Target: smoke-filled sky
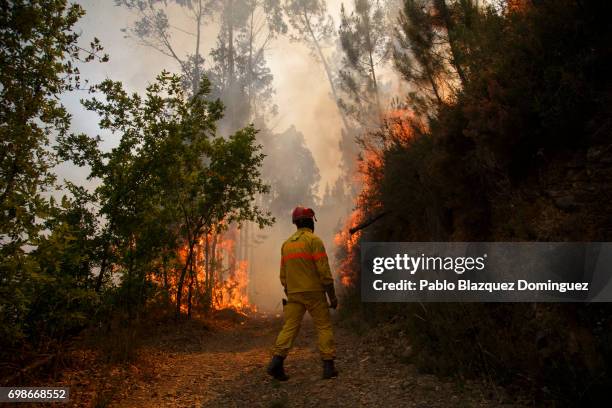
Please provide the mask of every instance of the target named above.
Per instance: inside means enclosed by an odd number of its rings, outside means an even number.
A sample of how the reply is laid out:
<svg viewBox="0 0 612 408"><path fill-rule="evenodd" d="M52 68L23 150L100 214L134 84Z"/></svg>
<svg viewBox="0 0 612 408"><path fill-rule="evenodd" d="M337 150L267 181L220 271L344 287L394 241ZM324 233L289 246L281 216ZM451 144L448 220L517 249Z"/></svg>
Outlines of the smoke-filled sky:
<svg viewBox="0 0 612 408"><path fill-rule="evenodd" d="M339 175L340 152L338 145L341 123L337 109L329 93L329 85L323 68L303 44L291 42L286 36L276 39L266 57L274 78L275 102L278 107L278 115L269 122L276 132L282 132L292 124L304 134L307 146L312 152L321 174L320 193L327 183L332 183ZM152 79L163 69L173 72L180 72L177 62L151 48L138 44L135 39L126 39L121 31L135 20L135 16L124 8L115 6L112 0L78 0L87 13L79 22L77 30L82 33L81 39L85 45L94 37L99 38L110 58L110 62L85 64L82 69L84 77L95 83L107 78L122 81L128 89L141 92ZM76 92L63 98L73 117L73 129L90 135L101 134L105 142L103 146L110 148L118 142L118 136L102 133L98 129L96 115L86 111L80 106L79 99L87 96L85 92ZM203 56L207 57L208 51L215 42L218 29L217 22L207 22L203 35L204 39ZM66 165L57 170L61 176L83 184L85 171ZM173 40L177 50L184 53L191 52L193 37L180 38L180 33L173 29L178 34ZM170 14L170 24L180 27L181 22L189 22L182 10L176 8ZM328 1L329 12L334 16L337 27L341 0Z"/></svg>
<svg viewBox="0 0 612 408"><path fill-rule="evenodd" d="M278 114L268 120L268 125L278 135L293 125L305 138L306 145L311 151L320 173L319 196L323 193L327 183L332 184L340 174L341 153L339 147L341 120L337 107L330 94L330 87L323 67L304 44L292 42L286 36L275 39L265 57L273 75L274 101L278 108ZM180 73L179 64L175 60L139 43L134 39L126 38L121 29L131 26L137 17L125 8L115 6L113 0L77 0L87 12L76 27L81 36L83 49L95 36L99 39L110 57L110 61L105 63L91 62L80 67L84 78L95 84L107 78L122 82L128 91L143 92L145 88L163 69L176 73ZM261 232L266 238L250 256L249 267L251 300L264 310L278 310L282 289L278 280L279 246L293 230L288 213L286 219L279 219L275 225ZM100 134L104 140L103 149L110 149L118 143L120 136L101 131L98 127L98 116L82 108L79 99L92 97L82 90L63 96L63 101L72 114L73 131L86 133L91 136ZM87 170L78 168L70 164L64 164L57 169L60 177L93 187L93 183L86 180ZM173 28L173 46L181 58L193 52L194 38ZM208 21L203 31L202 55L207 59L211 48L215 45L219 28L219 22ZM184 13L184 9L175 6L168 9L170 24L176 28L189 30L194 24ZM330 0L328 4L328 9L338 28L341 0ZM333 252L332 239L333 231L319 228L317 232L323 240L329 252ZM327 218L332 227L338 214L320 214L320 218ZM283 166L291 166L295 163L274 163L281 172ZM312 205L316 203L287 203L292 206L297 204ZM329 57L335 51L331 48L327 50Z"/></svg>

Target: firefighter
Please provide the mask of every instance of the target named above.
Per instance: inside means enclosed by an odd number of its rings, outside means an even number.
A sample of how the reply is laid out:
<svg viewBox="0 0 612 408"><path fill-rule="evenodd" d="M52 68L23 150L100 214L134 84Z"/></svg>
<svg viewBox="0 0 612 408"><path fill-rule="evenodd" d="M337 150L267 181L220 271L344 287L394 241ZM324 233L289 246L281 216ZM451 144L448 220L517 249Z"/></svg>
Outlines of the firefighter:
<svg viewBox="0 0 612 408"><path fill-rule="evenodd" d="M338 303L335 293L333 280L326 252L323 243L319 237L314 234L314 223L316 219L314 211L310 208L296 207L292 214L292 221L297 227L296 232L283 243L281 250L280 280L288 299L284 307L285 323L277 338L273 351L273 357L267 369L268 374L281 381L286 381L289 377L284 373L283 363L299 331L304 314L307 310L313 320L318 336L318 345L323 364L323 379L337 378L338 373L334 366L335 350L329 307L336 309Z"/></svg>

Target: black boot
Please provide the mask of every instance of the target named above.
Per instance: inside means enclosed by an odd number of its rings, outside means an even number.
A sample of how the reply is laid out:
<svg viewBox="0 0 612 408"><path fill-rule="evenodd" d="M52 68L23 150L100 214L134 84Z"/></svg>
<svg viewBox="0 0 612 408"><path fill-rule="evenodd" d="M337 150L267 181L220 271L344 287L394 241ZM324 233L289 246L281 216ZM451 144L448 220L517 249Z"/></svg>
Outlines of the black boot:
<svg viewBox="0 0 612 408"><path fill-rule="evenodd" d="M335 368L334 364L334 360L323 360L323 379L329 379L334 378L338 376L338 372Z"/></svg>
<svg viewBox="0 0 612 408"><path fill-rule="evenodd" d="M285 374L283 364L285 357L277 355L274 355L270 363L267 368L267 373L277 380L282 381L286 381L290 378Z"/></svg>

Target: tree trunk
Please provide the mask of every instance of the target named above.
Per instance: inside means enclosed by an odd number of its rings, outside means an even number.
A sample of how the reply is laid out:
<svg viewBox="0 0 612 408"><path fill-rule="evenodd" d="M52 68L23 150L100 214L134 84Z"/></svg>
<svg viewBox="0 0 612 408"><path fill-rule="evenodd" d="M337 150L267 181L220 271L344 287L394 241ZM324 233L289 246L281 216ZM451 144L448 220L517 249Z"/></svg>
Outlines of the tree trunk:
<svg viewBox="0 0 612 408"><path fill-rule="evenodd" d="M237 246L239 239L239 235L238 230L236 226L232 227L234 228L228 229L227 233L233 241L234 245L231 247L231 251L228 251L229 273L232 275L235 273L236 267L237 250L238 250Z"/></svg>
<svg viewBox="0 0 612 408"><path fill-rule="evenodd" d="M130 244L129 260L128 264L127 275L128 276L127 285L126 305L128 314L128 321L132 322L133 316L132 297L132 293L133 267L134 263L133 256L133 251L132 244Z"/></svg>
<svg viewBox="0 0 612 408"><path fill-rule="evenodd" d="M443 105L444 103L441 96L439 92L438 85L437 85L429 67L425 67L426 73L431 84L432 85L432 89L437 100L440 105Z"/></svg>
<svg viewBox="0 0 612 408"><path fill-rule="evenodd" d="M225 10L228 14L227 22L228 38L228 81L230 90L233 88L235 79L234 54L233 41L233 31L234 27L232 10L233 12L233 0L228 0L228 6L226 10Z"/></svg>
<svg viewBox="0 0 612 408"><path fill-rule="evenodd" d="M236 95L235 85L235 63L234 46L233 42L234 38L233 4L233 0L228 0L228 7L226 11L228 14L227 20L228 40L228 88L229 102L227 108L228 118L231 127L229 131L233 131L235 124L235 101L234 99Z"/></svg>
<svg viewBox="0 0 612 408"><path fill-rule="evenodd" d="M164 288L167 294L169 291L168 273L167 268L167 260L166 256L164 256L163 261L163 278Z"/></svg>
<svg viewBox="0 0 612 408"><path fill-rule="evenodd" d="M248 65L247 79L248 93L248 98L249 118L251 113L253 97L252 94L253 72L253 31L254 17L255 7L253 7L251 11L250 19L249 36L249 42Z"/></svg>
<svg viewBox="0 0 612 408"><path fill-rule="evenodd" d="M95 289L95 293L99 293L101 286L103 282L103 277L107 267L108 261L108 255L106 249L105 249L103 254L103 258L101 263L100 270L99 274L96 280Z"/></svg>
<svg viewBox="0 0 612 408"><path fill-rule="evenodd" d="M212 244L208 237L206 242L207 262L207 279L205 287L206 293L206 298L208 302L207 307L210 308L213 306L214 302L213 295L214 297L214 287L216 263L215 259L217 240L217 234L213 227L211 232L212 238Z"/></svg>
<svg viewBox="0 0 612 408"><path fill-rule="evenodd" d="M184 283L185 278L192 259L195 242L195 238L193 238L188 241L189 249L187 258L184 266L181 271L181 273L177 287L176 305L175 316L176 320L180 319L181 313L180 309L182 300L182 290Z"/></svg>
<svg viewBox="0 0 612 408"><path fill-rule="evenodd" d="M377 80L375 70L375 65L373 59L374 48L371 39L370 32L369 15L364 16L366 28L366 43L368 50L369 64L370 72L374 90L376 105L378 116L379 123L382 122L383 117L383 113L379 94Z"/></svg>
<svg viewBox="0 0 612 408"><path fill-rule="evenodd" d="M190 268L190 280L188 288L188 301L187 318L191 320L192 312L192 297L194 280L193 263L192 261Z"/></svg>
<svg viewBox="0 0 612 408"><path fill-rule="evenodd" d="M205 238L204 259L205 279L204 286L206 292L208 289L208 284L210 277L210 245L209 238L210 232L207 232Z"/></svg>
<svg viewBox="0 0 612 408"><path fill-rule="evenodd" d="M306 10L305 9L302 16L312 41L314 45L318 55L324 67L328 80L334 101L340 113L344 128L348 131L349 127L348 122L344 113L339 105L339 99L333 79L331 72L331 70L323 53L319 43L312 29Z"/></svg>
<svg viewBox="0 0 612 408"><path fill-rule="evenodd" d="M199 88L200 80L200 65L199 61L200 57L201 28L202 10L202 0L198 0L198 13L196 21L196 42L194 60L194 65L192 89L194 95L198 92Z"/></svg>
<svg viewBox="0 0 612 408"><path fill-rule="evenodd" d="M445 0L435 0L434 3L437 10L444 23L447 33L450 48L452 56L452 62L463 86L466 84L466 76L461 64L460 50L457 45L457 40L454 33L455 25L450 14L448 7Z"/></svg>

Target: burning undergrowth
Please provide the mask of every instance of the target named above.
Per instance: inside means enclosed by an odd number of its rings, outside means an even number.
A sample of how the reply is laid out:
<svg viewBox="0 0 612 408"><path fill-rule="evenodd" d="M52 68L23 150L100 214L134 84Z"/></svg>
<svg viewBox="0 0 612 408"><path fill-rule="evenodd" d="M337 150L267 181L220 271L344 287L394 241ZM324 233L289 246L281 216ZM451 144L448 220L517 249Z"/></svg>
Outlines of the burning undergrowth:
<svg viewBox="0 0 612 408"><path fill-rule="evenodd" d="M395 146L406 146L414 139L417 127L421 132L423 125L416 120L414 115L410 110L402 109L394 109L385 114L380 129L360 137L358 141L362 148L356 168L355 180L361 187L354 209L348 217L343 227L335 236L337 268L341 283L347 288L355 288L359 286L360 254L360 241L364 236L363 228L377 220L385 214L380 197L381 195L380 187L383 183L385 159L385 155Z"/></svg>
<svg viewBox="0 0 612 408"><path fill-rule="evenodd" d="M242 244L239 239L240 227L232 227L224 231L220 229L214 230L199 238L193 248L191 257L188 244L180 248L176 254L170 256L168 264L162 266L161 274L157 273L152 276L152 280L162 287L168 298L174 304L180 304L180 312L190 317L194 311L201 311L230 309L241 314L246 314L256 312L257 308L248 298L250 264L247 259L239 259L237 247ZM183 283L180 279L184 273ZM176 300L180 294L180 301Z"/></svg>

